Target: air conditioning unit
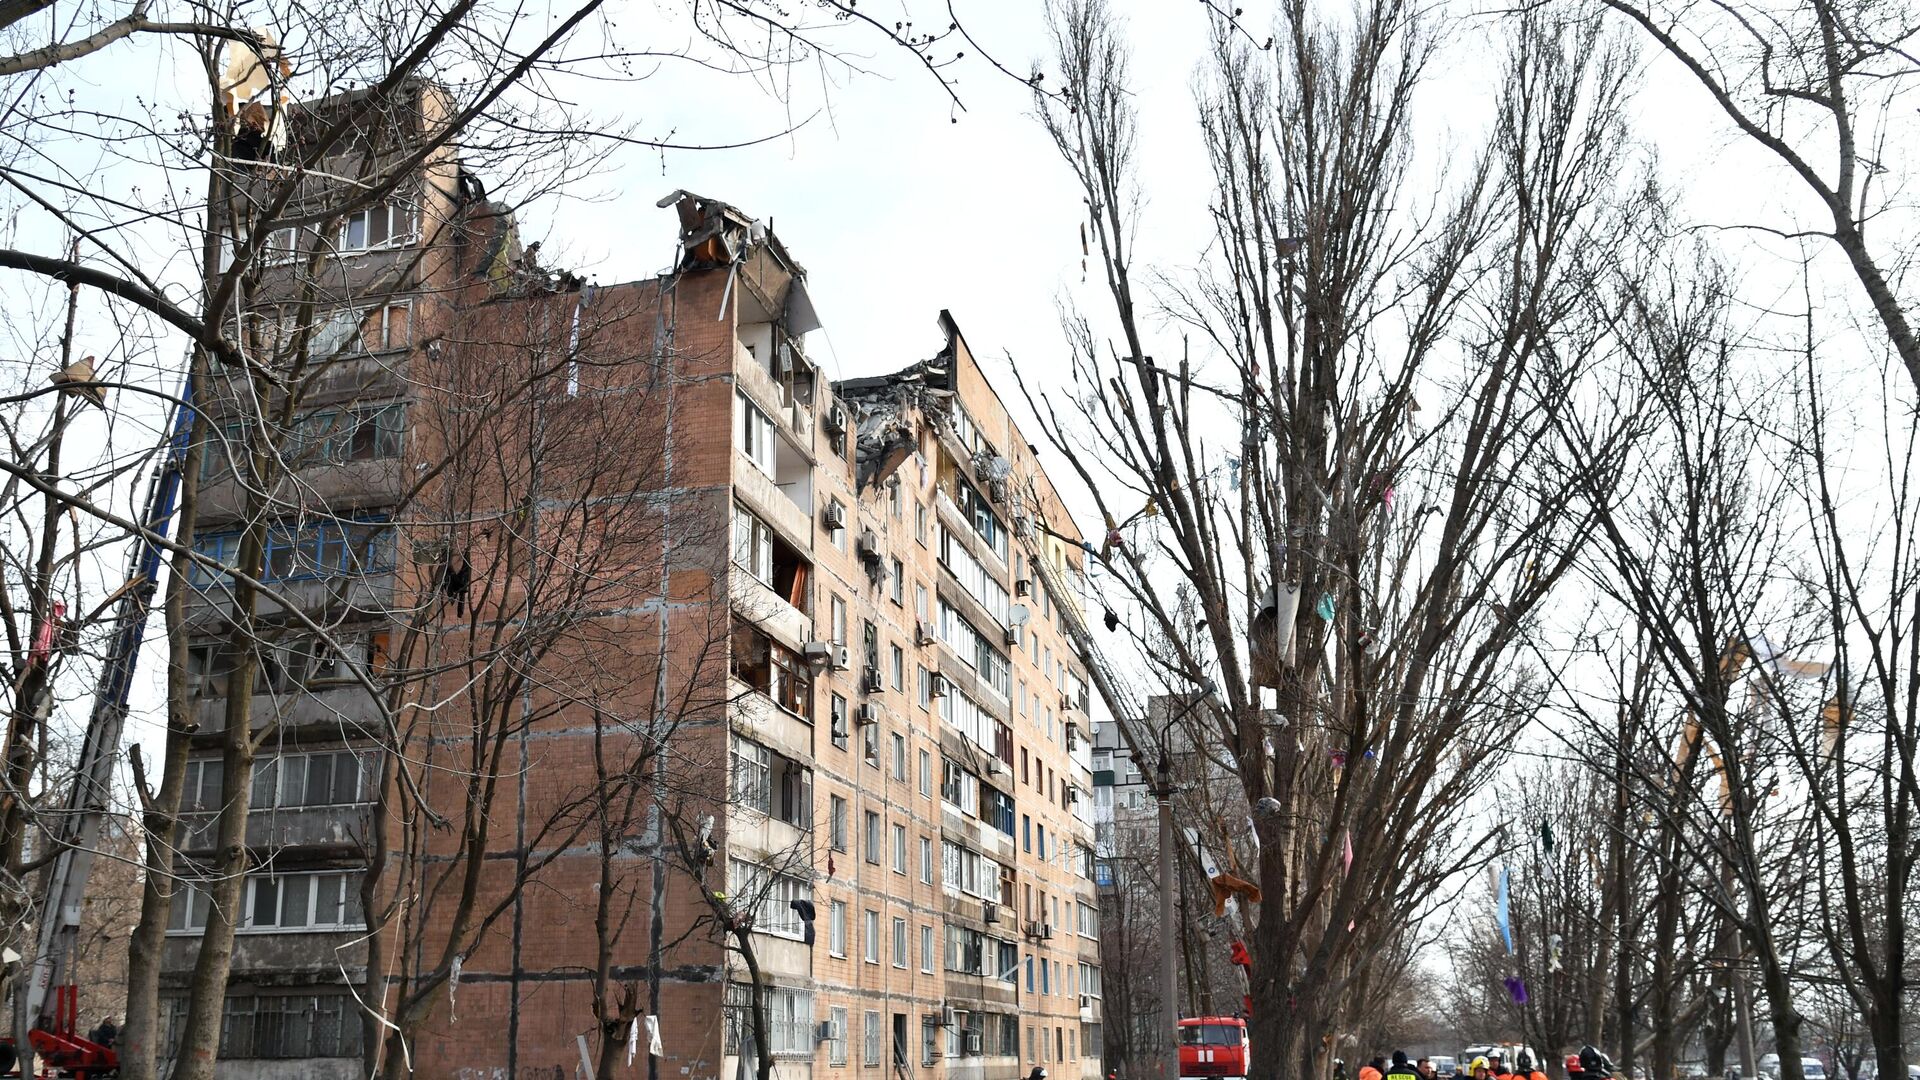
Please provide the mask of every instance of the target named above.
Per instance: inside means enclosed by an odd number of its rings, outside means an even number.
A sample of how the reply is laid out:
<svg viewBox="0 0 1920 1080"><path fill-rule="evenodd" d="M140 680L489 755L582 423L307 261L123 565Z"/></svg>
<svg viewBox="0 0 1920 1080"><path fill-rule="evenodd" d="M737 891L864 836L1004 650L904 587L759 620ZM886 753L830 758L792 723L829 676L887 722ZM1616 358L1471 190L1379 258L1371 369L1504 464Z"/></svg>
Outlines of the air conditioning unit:
<svg viewBox="0 0 1920 1080"><path fill-rule="evenodd" d="M1017 625L1013 625L1006 628L1003 634L1003 640L1006 645L1011 646L1015 646L1021 644L1021 627Z"/></svg>
<svg viewBox="0 0 1920 1080"><path fill-rule="evenodd" d="M980 1056L982 1052L982 1033L977 1031L966 1031L964 1035L964 1053L969 1056Z"/></svg>
<svg viewBox="0 0 1920 1080"><path fill-rule="evenodd" d="M816 1042L824 1042L832 1040L835 1036L835 1026L832 1019L819 1021L816 1028Z"/></svg>
<svg viewBox="0 0 1920 1080"><path fill-rule="evenodd" d="M1053 935L1053 929L1050 924L1042 923L1039 929L1039 937L1044 940L1050 940Z"/></svg>
<svg viewBox="0 0 1920 1080"><path fill-rule="evenodd" d="M866 693L879 693L885 688L881 670L875 667L869 667L864 669L861 681L861 690Z"/></svg>
<svg viewBox="0 0 1920 1080"><path fill-rule="evenodd" d="M1003 505L1007 502L1009 487L1005 480L991 480L988 484L989 496L992 502Z"/></svg>
<svg viewBox="0 0 1920 1080"><path fill-rule="evenodd" d="M842 671L851 669L851 652L849 647L844 645L837 645L834 650L832 656L832 666L835 671Z"/></svg>
<svg viewBox="0 0 1920 1080"><path fill-rule="evenodd" d="M804 646L803 655L807 665L815 667L823 667L829 665L833 659L836 646L832 642L824 641L809 641Z"/></svg>
<svg viewBox="0 0 1920 1080"><path fill-rule="evenodd" d="M924 621L916 622L915 635L915 642L918 647L930 646L935 642L936 637L931 627Z"/></svg>
<svg viewBox="0 0 1920 1080"><path fill-rule="evenodd" d="M822 420L822 426L828 435L835 437L845 436L847 429L847 420L845 412L842 407L836 404L829 409Z"/></svg>
<svg viewBox="0 0 1920 1080"><path fill-rule="evenodd" d="M1060 698L1060 702L1059 709L1062 714L1073 711L1073 699L1068 695L1063 693Z"/></svg>
<svg viewBox="0 0 1920 1080"><path fill-rule="evenodd" d="M1031 579L1025 578L1015 580L1015 593L1016 597L1029 597L1032 592L1032 583Z"/></svg>
<svg viewBox="0 0 1920 1080"><path fill-rule="evenodd" d="M991 902L982 901L982 916L985 923L990 925L998 923L998 914L997 905Z"/></svg>
<svg viewBox="0 0 1920 1080"><path fill-rule="evenodd" d="M1028 921L1023 928L1023 935L1029 939L1037 939L1039 935L1040 924L1033 921Z"/></svg>
<svg viewBox="0 0 1920 1080"><path fill-rule="evenodd" d="M929 696L938 698L947 696L949 689L948 679L942 674L938 673L930 674Z"/></svg>
<svg viewBox="0 0 1920 1080"><path fill-rule="evenodd" d="M870 726L878 723L879 715L877 706L870 703L862 703L855 708L855 723L861 726Z"/></svg>
<svg viewBox="0 0 1920 1080"><path fill-rule="evenodd" d="M857 553L862 560L873 561L878 561L881 557L878 537L871 529L861 531L856 547Z"/></svg>
<svg viewBox="0 0 1920 1080"><path fill-rule="evenodd" d="M830 502L824 511L822 517L822 523L825 528L831 531L836 531L842 529L846 526L846 517L844 505L836 502Z"/></svg>

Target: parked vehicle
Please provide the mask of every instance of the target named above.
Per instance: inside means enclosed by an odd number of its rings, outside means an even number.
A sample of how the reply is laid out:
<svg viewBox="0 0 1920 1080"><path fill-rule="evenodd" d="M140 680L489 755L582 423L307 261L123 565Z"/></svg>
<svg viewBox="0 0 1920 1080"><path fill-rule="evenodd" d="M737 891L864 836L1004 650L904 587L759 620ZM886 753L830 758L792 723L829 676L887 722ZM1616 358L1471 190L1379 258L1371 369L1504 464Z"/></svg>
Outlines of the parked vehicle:
<svg viewBox="0 0 1920 1080"><path fill-rule="evenodd" d="M1434 1068L1436 1077L1442 1080L1452 1080L1459 1075L1459 1065L1455 1058L1447 1056L1433 1056L1429 1058Z"/></svg>
<svg viewBox="0 0 1920 1080"><path fill-rule="evenodd" d="M1248 1074L1249 1047L1245 1020L1237 1017L1192 1017L1179 1020L1179 1057L1181 1077L1212 1078L1243 1078Z"/></svg>

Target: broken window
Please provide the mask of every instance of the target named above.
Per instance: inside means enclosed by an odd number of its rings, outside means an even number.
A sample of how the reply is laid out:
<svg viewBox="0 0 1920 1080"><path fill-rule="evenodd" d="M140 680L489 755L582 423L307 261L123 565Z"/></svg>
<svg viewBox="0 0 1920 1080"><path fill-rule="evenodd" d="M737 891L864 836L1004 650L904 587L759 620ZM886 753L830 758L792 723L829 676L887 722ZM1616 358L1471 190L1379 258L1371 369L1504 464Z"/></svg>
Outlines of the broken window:
<svg viewBox="0 0 1920 1080"><path fill-rule="evenodd" d="M745 619L735 618L730 664L732 674L752 688L766 694L778 705L808 722L812 721L812 672L800 654L776 642Z"/></svg>

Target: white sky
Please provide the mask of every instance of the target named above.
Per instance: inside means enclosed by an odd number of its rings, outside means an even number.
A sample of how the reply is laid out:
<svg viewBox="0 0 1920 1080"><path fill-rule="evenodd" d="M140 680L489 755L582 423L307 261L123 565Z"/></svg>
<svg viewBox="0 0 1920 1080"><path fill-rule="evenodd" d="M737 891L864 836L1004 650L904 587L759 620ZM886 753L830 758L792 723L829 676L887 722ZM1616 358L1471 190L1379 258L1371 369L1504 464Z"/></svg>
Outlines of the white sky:
<svg viewBox="0 0 1920 1080"><path fill-rule="evenodd" d="M1108 310L1096 265L1083 285L1078 225L1085 213L1065 168L1032 115L1026 88L988 67L957 34L936 47L941 58L963 49L969 56L946 70L967 110L957 113L936 79L867 29L843 27L833 33L870 71L829 70L831 88L804 74L782 95L754 82L668 66L642 82L569 86L573 98L598 113L637 122L638 134L687 142L726 142L760 137L808 116L798 131L754 148L707 152L623 150L608 170L584 177L566 202L537 204L522 215L523 239L543 239L543 263L577 269L607 284L657 273L673 259L676 218L653 203L678 187L721 198L770 221L804 267L826 330L813 336L811 351L836 378L890 371L931 355L941 344L934 317L949 308L1011 406L1019 404L1004 357L1010 352L1031 381L1058 387L1066 372L1056 306L1072 299L1099 315ZM1192 79L1204 52L1206 8L1194 0L1114 0L1130 29L1141 123L1139 157L1144 203L1138 254L1139 278L1201 259L1209 242L1207 173L1193 119ZM1697 88L1654 57L1636 108L1643 136L1693 221L1780 221L1811 204L1772 161L1733 135ZM1478 15L1457 3L1442 18L1449 37L1419 107L1419 177L1430 177L1477 141L1496 87L1498 16ZM96 64L67 73L103 111L184 100L195 76L158 49L132 54L158 62ZM1014 71L1025 72L1047 50L1036 0L955 0L960 15L979 42ZM687 39L689 27L646 0L624 0L618 30L660 46ZM1722 234L1755 286L1748 299L1761 306L1794 296L1776 266L1745 247L1754 234ZM151 652L140 677L142 713L153 716L162 666ZM887 22L909 6L946 16L916 0L866 0L859 9ZM1248 0L1243 21L1264 39L1271 0ZM1858 289L1823 257L1832 296L1852 303ZM89 182L125 188L139 181L127 166L114 166ZM31 224L15 222L15 243L41 250ZM1150 343L1157 355L1176 355L1178 338ZM512 195L511 178L486 177L496 193Z"/></svg>

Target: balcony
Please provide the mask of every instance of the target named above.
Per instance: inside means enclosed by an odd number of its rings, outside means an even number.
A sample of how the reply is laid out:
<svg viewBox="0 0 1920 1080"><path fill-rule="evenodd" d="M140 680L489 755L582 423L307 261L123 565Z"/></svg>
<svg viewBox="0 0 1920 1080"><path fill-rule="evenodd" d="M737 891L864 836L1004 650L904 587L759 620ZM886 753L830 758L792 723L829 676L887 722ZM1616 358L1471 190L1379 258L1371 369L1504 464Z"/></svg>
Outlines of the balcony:
<svg viewBox="0 0 1920 1080"><path fill-rule="evenodd" d="M365 803L352 805L259 809L249 813L246 834L247 847L256 851L271 852L291 848L357 848L367 835L371 817L371 806ZM181 848L184 852L210 851L215 844L216 812L182 814Z"/></svg>

